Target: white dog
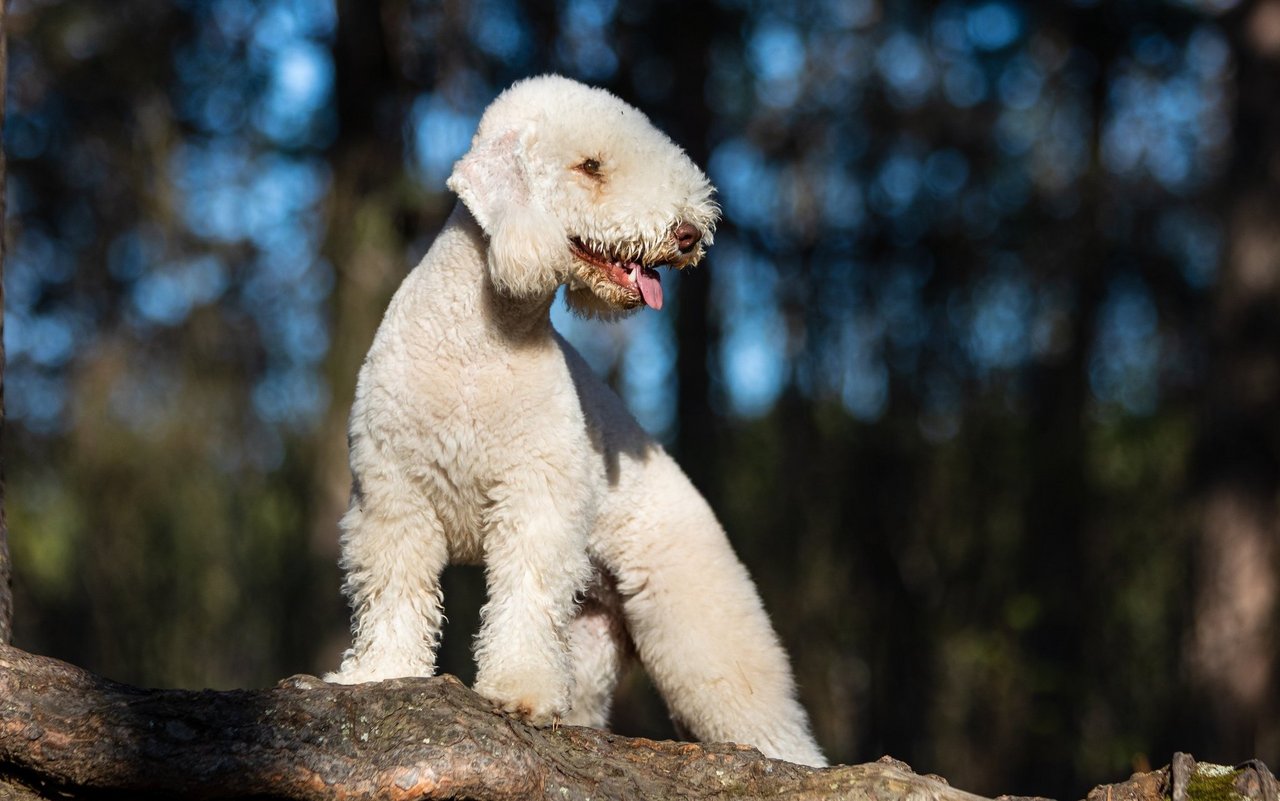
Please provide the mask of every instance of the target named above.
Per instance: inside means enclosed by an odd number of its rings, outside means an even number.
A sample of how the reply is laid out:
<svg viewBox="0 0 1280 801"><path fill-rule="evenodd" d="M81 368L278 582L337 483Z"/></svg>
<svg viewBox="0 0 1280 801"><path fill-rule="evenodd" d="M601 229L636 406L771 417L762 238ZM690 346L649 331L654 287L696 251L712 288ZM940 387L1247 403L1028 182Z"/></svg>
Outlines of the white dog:
<svg viewBox="0 0 1280 801"><path fill-rule="evenodd" d="M447 184L462 199L424 259L396 292L360 373L350 424L351 505L341 524L345 588L354 609L354 643L332 681L351 683L433 673L442 618L441 572L448 561L484 564L489 594L476 644L477 692L531 722L605 726L615 682L632 645L676 719L701 739L751 743L769 755L812 765L826 764L795 695L790 668L753 585L710 509L670 457L643 432L621 403L549 324L549 309L558 285L567 285L568 303L585 314L612 315L663 303L658 267L694 265L711 240L718 213L706 175L641 113L608 93L548 75L518 83L493 102Z"/></svg>

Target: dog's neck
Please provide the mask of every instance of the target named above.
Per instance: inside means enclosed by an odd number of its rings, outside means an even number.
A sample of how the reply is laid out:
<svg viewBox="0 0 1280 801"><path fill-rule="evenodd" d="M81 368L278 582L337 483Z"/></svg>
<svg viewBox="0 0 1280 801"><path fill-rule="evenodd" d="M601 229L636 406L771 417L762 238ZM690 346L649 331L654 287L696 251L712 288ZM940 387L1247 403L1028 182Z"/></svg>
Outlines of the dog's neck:
<svg viewBox="0 0 1280 801"><path fill-rule="evenodd" d="M483 318L486 328L510 344L529 344L549 340L553 332L550 322L550 308L555 298L555 292L527 297L515 297L498 291L492 282L486 263L488 242L486 235L464 203L458 202L440 234L440 240L458 239L458 245L467 248L466 269L451 271L446 279L451 285L452 291L465 294ZM459 307L451 302L447 305L454 311Z"/></svg>

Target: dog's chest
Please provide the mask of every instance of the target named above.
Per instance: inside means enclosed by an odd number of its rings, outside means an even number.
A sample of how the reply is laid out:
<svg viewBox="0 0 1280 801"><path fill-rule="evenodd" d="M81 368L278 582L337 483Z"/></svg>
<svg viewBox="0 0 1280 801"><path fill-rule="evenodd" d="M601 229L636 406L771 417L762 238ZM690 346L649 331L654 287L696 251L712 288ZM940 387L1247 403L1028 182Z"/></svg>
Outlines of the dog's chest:
<svg viewBox="0 0 1280 801"><path fill-rule="evenodd" d="M479 563L483 556L488 517L496 491L505 483L526 478L528 471L550 467L563 474L580 472L590 450L582 408L562 354L550 341L546 347L528 349L521 352L494 354L479 348L438 349L430 363L383 386L401 412L397 417L398 458L442 522L448 538L451 562Z"/></svg>

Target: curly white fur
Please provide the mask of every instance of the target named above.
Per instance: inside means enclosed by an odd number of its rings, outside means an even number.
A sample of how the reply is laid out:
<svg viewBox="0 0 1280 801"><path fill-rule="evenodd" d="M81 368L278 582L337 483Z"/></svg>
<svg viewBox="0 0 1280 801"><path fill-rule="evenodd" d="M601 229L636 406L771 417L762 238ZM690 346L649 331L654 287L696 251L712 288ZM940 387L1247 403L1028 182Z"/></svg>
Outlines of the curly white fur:
<svg viewBox="0 0 1280 801"><path fill-rule="evenodd" d="M360 374L350 425L351 505L341 524L345 589L352 601L354 642L332 680L349 683L432 673L443 615L439 576L447 562L484 563L489 595L476 645L477 692L535 723L606 724L613 687L632 645L677 720L702 739L751 743L770 755L813 765L825 764L795 694L789 665L749 577L707 504L667 454L643 432L618 399L550 325L548 311L558 285L567 284L569 303L583 313L613 315L662 302L654 267L692 265L710 242L718 214L707 177L638 111L606 92L551 75L518 83L493 102L448 183L462 200L424 259L395 294Z"/></svg>

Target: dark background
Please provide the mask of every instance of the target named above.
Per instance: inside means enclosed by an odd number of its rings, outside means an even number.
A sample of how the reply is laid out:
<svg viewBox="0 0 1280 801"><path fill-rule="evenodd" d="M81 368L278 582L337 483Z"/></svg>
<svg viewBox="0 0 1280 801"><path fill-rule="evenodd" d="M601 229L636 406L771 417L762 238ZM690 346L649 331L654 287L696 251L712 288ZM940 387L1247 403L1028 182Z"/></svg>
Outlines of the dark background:
<svg viewBox="0 0 1280 801"><path fill-rule="evenodd" d="M347 0L12 0L6 149L9 160L6 293L8 499L16 577L17 643L132 683L192 687L263 686L291 673L332 670L347 639L336 561L336 523L347 497L344 427L357 368L391 292L424 251L454 201L442 185L488 100L515 78L553 70L608 87L644 110L710 172L726 214L706 266L665 281L671 305L607 328L555 312L556 321L673 452L720 513L785 639L821 743L834 761L864 761L888 753L974 792L1075 796L1186 749L1205 761L1280 760L1277 621L1280 466L1280 2L809 1L793 3L573 0L442 2ZM484 585L477 571L449 571L444 669L470 677L469 640ZM637 673L625 682L615 725L622 733L671 736L661 705Z"/></svg>

